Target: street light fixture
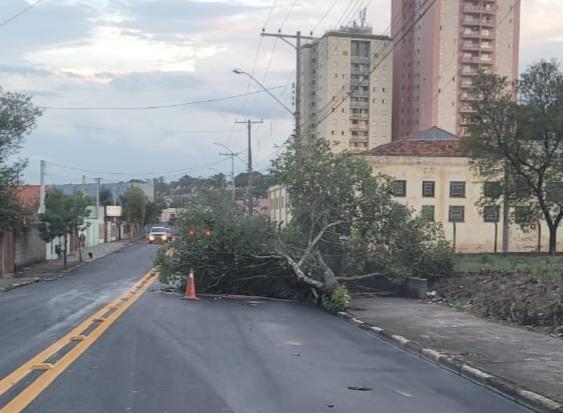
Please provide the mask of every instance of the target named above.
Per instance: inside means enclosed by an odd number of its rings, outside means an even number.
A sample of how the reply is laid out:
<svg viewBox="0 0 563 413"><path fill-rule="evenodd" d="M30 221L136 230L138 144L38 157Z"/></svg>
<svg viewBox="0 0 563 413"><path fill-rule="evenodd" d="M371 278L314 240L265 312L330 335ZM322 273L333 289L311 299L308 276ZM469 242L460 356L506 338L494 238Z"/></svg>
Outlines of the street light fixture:
<svg viewBox="0 0 563 413"><path fill-rule="evenodd" d="M290 113L292 117L296 117L296 113L293 111L286 105L259 81L252 75L249 73L242 70L238 68L234 68L232 72L238 75L244 75L248 77L252 80L258 85L289 113Z"/></svg>

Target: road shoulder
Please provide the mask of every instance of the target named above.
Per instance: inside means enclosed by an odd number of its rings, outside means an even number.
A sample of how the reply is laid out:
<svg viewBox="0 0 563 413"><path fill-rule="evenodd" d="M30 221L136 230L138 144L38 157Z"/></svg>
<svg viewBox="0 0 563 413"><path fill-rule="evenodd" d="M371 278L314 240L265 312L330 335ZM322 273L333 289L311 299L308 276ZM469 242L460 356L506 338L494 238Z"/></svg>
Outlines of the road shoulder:
<svg viewBox="0 0 563 413"><path fill-rule="evenodd" d="M134 243L127 241L116 241L111 243L103 244L89 248L85 250L83 261L79 262L77 256L70 256L67 269L62 268L62 262L59 260L51 260L38 263L24 268L15 274L10 278L0 278L0 293L9 291L15 288L26 286L37 282L50 281L60 278L71 273L85 264L96 261L119 251ZM88 258L88 252L92 253L92 258Z"/></svg>

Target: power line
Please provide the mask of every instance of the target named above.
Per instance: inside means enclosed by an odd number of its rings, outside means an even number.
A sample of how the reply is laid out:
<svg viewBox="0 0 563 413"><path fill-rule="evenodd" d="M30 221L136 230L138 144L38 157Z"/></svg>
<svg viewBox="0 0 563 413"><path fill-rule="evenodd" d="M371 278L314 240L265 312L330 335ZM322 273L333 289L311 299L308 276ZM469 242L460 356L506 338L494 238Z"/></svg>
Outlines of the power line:
<svg viewBox="0 0 563 413"><path fill-rule="evenodd" d="M181 107L207 103L214 103L222 101L230 100L257 94L265 93L266 91L262 89L249 92L224 97L201 100L165 105L144 106L122 107L65 107L43 106L38 106L42 109L49 110L101 110L107 111L118 110L145 110L164 109ZM280 89L285 87L288 85L281 85L266 89L269 91Z"/></svg>
<svg viewBox="0 0 563 413"><path fill-rule="evenodd" d="M399 44L412 30L416 25L429 11L433 7L437 0L427 0L421 5L421 8L425 6L426 2L430 1L430 5L421 13L416 17L412 23L404 33L402 33L399 39L393 39L393 44L386 53L384 53L381 59L358 81L358 85L361 85L364 81L369 79L369 77L385 60L393 51L397 44ZM351 96L357 86L351 85L350 90L345 93L334 106L323 115L318 122L318 126L322 123Z"/></svg>
<svg viewBox="0 0 563 413"><path fill-rule="evenodd" d="M147 132L147 129L136 128L118 128L99 126L87 125L73 124L69 124L61 122L48 122L42 122L53 125L65 126L77 129L84 129L102 131L113 131L136 132ZM234 132L236 129L198 130L192 130L170 129L164 129L158 132L177 134L196 134L211 133L215 134L220 133L227 133ZM150 132L157 132L155 131L149 131Z"/></svg>
<svg viewBox="0 0 563 413"><path fill-rule="evenodd" d="M334 0L333 2L325 12L323 15L315 25L312 30L311 32L314 32L320 24L324 21L335 6L337 4L338 0Z"/></svg>
<svg viewBox="0 0 563 413"><path fill-rule="evenodd" d="M294 8L297 2L297 0L294 0L291 5L288 11L288 12L282 22L279 29L281 31L283 28L289 17L293 11Z"/></svg>
<svg viewBox="0 0 563 413"><path fill-rule="evenodd" d="M175 170L159 171L145 172L116 172L108 171L92 170L69 165L66 165L50 161L47 161L48 164L59 167L65 169L73 170L82 172L100 174L108 175L131 176L154 176L170 174L178 173L187 172L197 169L205 168L216 165L223 162L222 158L221 160L195 166L188 168L179 169Z"/></svg>
<svg viewBox="0 0 563 413"><path fill-rule="evenodd" d="M30 10L36 6L44 0L37 0L36 2L31 4L7 19L1 22L0 23L0 28L5 26L16 19Z"/></svg>

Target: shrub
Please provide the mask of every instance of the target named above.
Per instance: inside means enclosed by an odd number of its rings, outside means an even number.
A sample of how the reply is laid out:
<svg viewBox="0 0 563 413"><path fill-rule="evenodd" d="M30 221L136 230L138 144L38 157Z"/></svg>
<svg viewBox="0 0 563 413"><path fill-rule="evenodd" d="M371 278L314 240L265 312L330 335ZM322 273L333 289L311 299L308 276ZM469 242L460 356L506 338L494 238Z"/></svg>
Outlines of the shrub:
<svg viewBox="0 0 563 413"><path fill-rule="evenodd" d="M321 306L327 311L334 313L342 311L346 311L350 306L351 302L351 297L347 289L343 287L338 287L335 291L330 294L326 294L322 296L321 301Z"/></svg>

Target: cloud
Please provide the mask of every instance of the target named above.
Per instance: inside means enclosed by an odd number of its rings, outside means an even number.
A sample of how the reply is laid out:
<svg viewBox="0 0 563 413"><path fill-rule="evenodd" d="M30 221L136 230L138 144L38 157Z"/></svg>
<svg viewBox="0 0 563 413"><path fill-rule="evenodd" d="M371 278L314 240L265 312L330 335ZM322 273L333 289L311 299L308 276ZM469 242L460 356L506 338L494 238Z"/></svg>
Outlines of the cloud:
<svg viewBox="0 0 563 413"><path fill-rule="evenodd" d="M354 16L343 16L349 2L339 2L324 20L319 20L331 3L324 0L297 1L292 12L288 15L293 0L278 0L274 9L271 0L59 0L43 2L2 29L2 63L0 67L0 84L4 89L24 90L33 94L35 103L44 106L139 106L183 102L238 94L258 89L248 79L231 73L235 66L250 72L255 65L255 76L269 87L294 82L295 51L283 42L270 38L260 38L259 34L265 24L267 31L306 32L319 23L316 35ZM37 128L27 140L22 154L33 159L25 177L30 183L38 180L38 158L95 170L120 171L153 170L161 165L164 171L220 161L214 142L221 141L238 151L246 148L246 129L232 123L237 118L264 119L265 123L254 128L253 135L256 166L263 167L293 130L292 118L269 96L261 94L239 99L166 110L142 111L46 111ZM522 67L541 57L563 59L560 24L563 8L561 0L523 0L521 60ZM390 0L373 0L368 10L368 19L376 33L385 33L390 21ZM24 0L0 0L0 16L10 16L29 4ZM52 171L53 180L81 181L81 173L76 170ZM291 88L273 92L291 107ZM196 175L212 173L208 166L191 172ZM230 164L226 161L214 167L228 171Z"/></svg>

